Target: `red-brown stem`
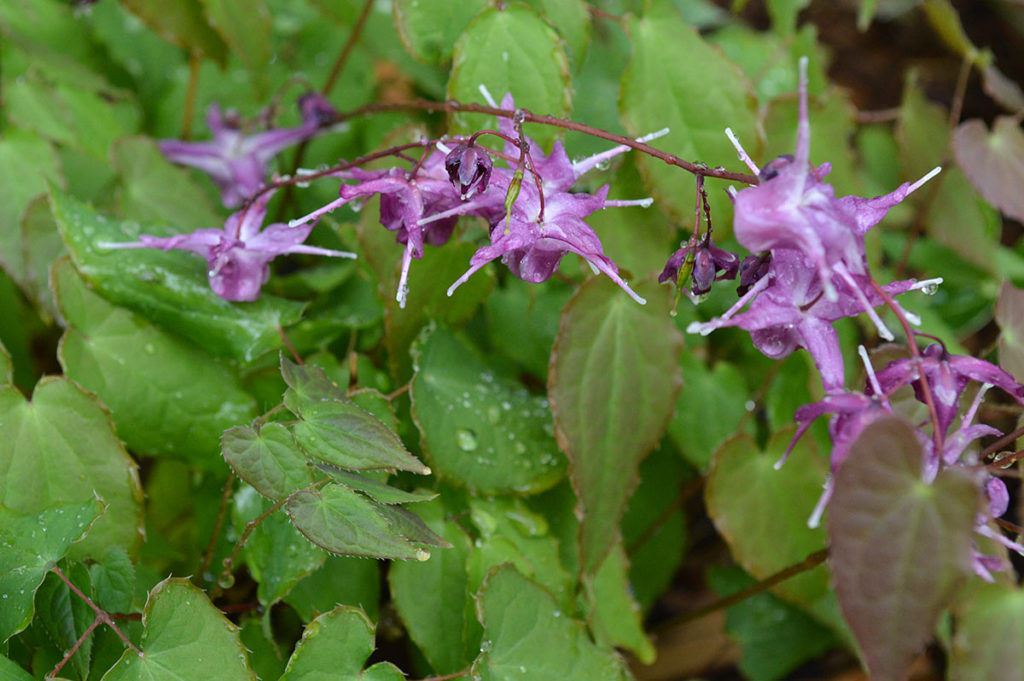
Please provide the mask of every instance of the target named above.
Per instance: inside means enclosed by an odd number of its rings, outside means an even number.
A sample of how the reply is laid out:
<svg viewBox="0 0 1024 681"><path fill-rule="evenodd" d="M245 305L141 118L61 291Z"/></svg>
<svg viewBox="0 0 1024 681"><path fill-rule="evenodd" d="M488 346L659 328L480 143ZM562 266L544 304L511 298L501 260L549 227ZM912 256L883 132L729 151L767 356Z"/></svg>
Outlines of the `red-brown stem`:
<svg viewBox="0 0 1024 681"><path fill-rule="evenodd" d="M907 339L908 347L913 358L920 361L921 355L915 339L915 333L899 307L888 293L879 284L869 277L872 286L882 298L888 307L892 310L903 329ZM941 453L944 436L940 428L940 423L929 383L919 364L917 370L921 391L933 425L933 439L937 453Z"/></svg>
<svg viewBox="0 0 1024 681"><path fill-rule="evenodd" d="M97 617L102 623L107 624L130 649L141 656L141 652L115 624L107 612L100 608L62 573L62 571L55 565L50 570L55 574L68 586L70 590L78 596L96 613Z"/></svg>
<svg viewBox="0 0 1024 681"><path fill-rule="evenodd" d="M1024 435L1024 427L1021 427L1002 437L983 449L979 454L979 459L983 459L988 456L997 452L1007 445L1013 442Z"/></svg>
<svg viewBox="0 0 1024 681"><path fill-rule="evenodd" d="M1024 450L1020 450L1011 455L996 460L986 465L986 468L996 474L1002 473L1006 467L1024 458Z"/></svg>
<svg viewBox="0 0 1024 681"><path fill-rule="evenodd" d="M406 383L389 394L385 397L389 402L393 400L409 391L411 383Z"/></svg>
<svg viewBox="0 0 1024 681"><path fill-rule="evenodd" d="M626 28L626 21L622 18L588 3L586 7L589 13L596 17L604 19L618 23L621 27Z"/></svg>
<svg viewBox="0 0 1024 681"><path fill-rule="evenodd" d="M73 656L92 632L102 624L103 620L97 616L82 635L78 639L72 647L57 664L54 669L45 676L47 680L52 679L57 676L61 670Z"/></svg>
<svg viewBox="0 0 1024 681"><path fill-rule="evenodd" d="M758 184L758 179L753 175L731 172L694 163L629 137L613 133L573 121L547 115L537 115L525 109L509 110L474 103L446 102L434 102L423 100L414 100L403 103L372 103L340 115L337 121L343 121L369 114L395 111L416 110L452 113L477 113L508 118L512 118L520 111L524 122L551 126L586 134L626 146L659 159L670 165L676 166L697 175L754 185Z"/></svg>
<svg viewBox="0 0 1024 681"><path fill-rule="evenodd" d="M210 539L207 546L199 572L200 578L205 575L211 563L228 505L236 478L233 470L229 469L229 474L223 489L219 507Z"/></svg>
<svg viewBox="0 0 1024 681"><path fill-rule="evenodd" d="M366 0L349 37L345 44L328 77L321 91L323 95L327 96L333 88L364 28L370 12L375 0Z"/></svg>
<svg viewBox="0 0 1024 681"><path fill-rule="evenodd" d="M304 364L303 360L294 347L283 328L279 326L277 327L277 331L282 340L283 343L290 353L297 364L302 365Z"/></svg>
<svg viewBox="0 0 1024 681"><path fill-rule="evenodd" d="M1024 534L1024 528L1018 525L1000 518L994 518L995 523L1004 529L1016 535Z"/></svg>

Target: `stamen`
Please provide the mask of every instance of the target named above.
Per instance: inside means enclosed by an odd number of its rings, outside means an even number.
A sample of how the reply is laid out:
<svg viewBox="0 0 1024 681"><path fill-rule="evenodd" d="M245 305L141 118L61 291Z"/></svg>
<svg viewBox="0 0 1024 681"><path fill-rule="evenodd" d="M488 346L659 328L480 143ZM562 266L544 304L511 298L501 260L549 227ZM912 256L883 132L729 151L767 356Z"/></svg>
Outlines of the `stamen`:
<svg viewBox="0 0 1024 681"><path fill-rule="evenodd" d="M749 156L731 129L727 127L725 130L726 135L737 151L739 160L743 161L752 172L755 175L759 175L760 171L758 167Z"/></svg>
<svg viewBox="0 0 1024 681"><path fill-rule="evenodd" d="M291 220L287 223L289 227L294 228L316 219L322 215L333 211L340 206L345 204L349 199L343 198L339 198L312 212L302 217Z"/></svg>
<svg viewBox="0 0 1024 681"><path fill-rule="evenodd" d="M607 200L605 203L605 207L622 207L637 206L647 208L653 204L654 199L650 197L647 198L631 200Z"/></svg>
<svg viewBox="0 0 1024 681"><path fill-rule="evenodd" d="M480 93L487 103L487 104L493 108L500 108L485 85L481 83L478 87Z"/></svg>
<svg viewBox="0 0 1024 681"><path fill-rule="evenodd" d="M907 193L908 195L913 192L939 173L942 169L941 165L936 167L914 183L908 188Z"/></svg>
<svg viewBox="0 0 1024 681"><path fill-rule="evenodd" d="M836 263L834 269L849 287L865 312L876 327L880 337L887 341L892 341L895 337L882 321L845 267L842 263Z"/></svg>
<svg viewBox="0 0 1024 681"><path fill-rule="evenodd" d="M572 164L574 176L577 179L593 168L614 157L630 150L630 147L623 145L619 145L613 148L586 158ZM638 142L645 143L668 134L670 128L664 128L660 130L635 139Z"/></svg>
<svg viewBox="0 0 1024 681"><path fill-rule="evenodd" d="M993 384L987 383L983 383L979 389L970 407L965 413L962 419L960 427L962 429L968 426L974 419L986 392L993 387Z"/></svg>

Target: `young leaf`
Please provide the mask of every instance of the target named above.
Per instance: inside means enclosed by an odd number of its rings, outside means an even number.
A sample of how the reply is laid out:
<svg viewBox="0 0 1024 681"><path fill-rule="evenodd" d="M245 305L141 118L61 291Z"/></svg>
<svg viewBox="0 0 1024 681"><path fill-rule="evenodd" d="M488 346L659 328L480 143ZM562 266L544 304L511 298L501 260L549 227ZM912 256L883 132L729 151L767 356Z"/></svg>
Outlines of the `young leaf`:
<svg viewBox="0 0 1024 681"><path fill-rule="evenodd" d="M413 417L421 434L424 452L439 477L478 493L493 494L514 492L533 493L550 487L563 477L565 464L550 433L550 416L544 400L530 394L516 382L497 375L474 351L442 327L425 335L414 350L417 369L411 390Z"/></svg>
<svg viewBox="0 0 1024 681"><path fill-rule="evenodd" d="M958 126L952 136L952 147L958 163L974 187L983 197L1008 216L1019 221L1024 220L1024 195L1019 191L1024 182L1024 133L1017 118L1002 116L996 118L992 132L988 131L984 122L979 119L968 120Z"/></svg>
<svg viewBox="0 0 1024 681"><path fill-rule="evenodd" d="M872 678L885 681L901 679L932 633L941 612L969 572L974 518L979 506L979 490L967 476L947 468L931 483L924 481L924 454L913 427L894 417L877 420L864 429L836 474L828 521L831 560L840 607L858 641Z"/></svg>
<svg viewBox="0 0 1024 681"><path fill-rule="evenodd" d="M241 644L238 627L230 622L209 600L206 595L186 579L168 577L150 592L142 618L143 630L140 646L141 656L129 648L104 677L104 681L137 681L179 678L200 678L210 681L255 681L256 677L248 663L245 649Z"/></svg>
<svg viewBox="0 0 1024 681"><path fill-rule="evenodd" d="M284 426L278 423L268 423L258 431L248 426L237 426L226 431L222 439L223 457L239 477L269 499L278 500L313 483L316 479L305 457L291 432Z"/></svg>
<svg viewBox="0 0 1024 681"><path fill-rule="evenodd" d="M281 345L278 329L298 321L304 304L265 295L252 303L233 303L221 298L209 288L205 263L199 258L183 252L166 252L153 249L109 250L96 245L101 242L115 243L136 240L141 230L163 236L167 229L157 226L142 228L138 224L114 221L99 215L90 207L57 190L51 190L50 200L54 214L77 269L104 297L188 338L215 355L248 362Z"/></svg>
<svg viewBox="0 0 1024 681"><path fill-rule="evenodd" d="M473 18L489 5L485 0L463 0L459 2L452 2L448 0L396 0L392 5L396 27L407 50L416 58L428 62L439 62L451 57L456 41Z"/></svg>
<svg viewBox="0 0 1024 681"><path fill-rule="evenodd" d="M71 557L100 556L110 545L118 545L135 554L141 541L141 510L142 494L137 474L137 467L114 434L108 416L94 398L64 378L44 377L36 386L30 403L15 387L0 388L0 442L8 443L0 449L0 503L12 511L35 514L61 503L90 501L98 495L106 505L106 512L94 525L88 537L71 549Z"/></svg>
<svg viewBox="0 0 1024 681"><path fill-rule="evenodd" d="M646 287L647 306L638 306L604 276L586 281L565 307L550 366L548 391L560 446L571 461L570 476L579 499L581 570L593 575L620 534L619 521L636 482L638 465L660 440L671 415L680 386L679 359L683 341L668 312L670 304L668 287Z"/></svg>
<svg viewBox="0 0 1024 681"><path fill-rule="evenodd" d="M284 507L298 530L315 544L334 554L381 558L427 560L431 553L413 545L410 540L417 543L443 547L448 544L441 538L421 531L412 538L403 533L404 527L397 528L381 514L377 505L359 494L339 485L329 485L321 489L297 493Z"/></svg>
<svg viewBox="0 0 1024 681"><path fill-rule="evenodd" d="M455 47L452 72L447 87L448 98L466 102L482 100L478 87L483 84L499 102L507 92L514 96L516 106L541 114L566 116L571 109L571 91L567 56L557 34L529 7L518 3L488 8L474 20L462 35ZM459 114L453 117L453 132L466 132L495 127L480 116ZM546 127L527 130L529 135L547 149L556 137L556 128Z"/></svg>
<svg viewBox="0 0 1024 681"><path fill-rule="evenodd" d="M308 624L289 661L281 681L317 681L327 678L337 681L404 681L405 677L399 669L386 662L377 663L364 671L363 666L375 649L373 624L360 609L344 606L338 607L318 617Z"/></svg>
<svg viewBox="0 0 1024 681"><path fill-rule="evenodd" d="M119 435L134 453L153 456L168 455L180 457L205 467L219 466L218 443L221 432L237 423L250 421L256 416L255 401L241 387L235 373L186 340L170 334L128 310L114 305L92 291L66 258L56 264L52 273L52 284L67 327L58 349L58 356L68 376L100 397L110 410Z"/></svg>
<svg viewBox="0 0 1024 681"><path fill-rule="evenodd" d="M55 505L37 514L20 514L0 504L0 569L0 645L26 627L32 619L34 596L49 569L64 556L72 543L80 538L103 511L103 504L96 499L85 503Z"/></svg>
<svg viewBox="0 0 1024 681"><path fill-rule="evenodd" d="M490 574L477 598L478 616L486 629L480 655L473 664L472 673L483 681L510 681L528 678L540 681L616 681L628 678L624 665L614 652L598 648L589 638L582 624L560 611L549 594L509 566L501 566Z"/></svg>
<svg viewBox="0 0 1024 681"><path fill-rule="evenodd" d="M1017 587L994 584L987 584L978 587L958 608L950 657L949 680L954 681L973 681L979 679L990 681L1020 681L1024 676L1024 593Z"/></svg>
<svg viewBox="0 0 1024 681"><path fill-rule="evenodd" d="M421 490L413 492L407 492L380 482L374 481L332 465L320 462L313 465L335 481L349 488L363 493L378 502L387 505L428 501L436 497L438 493L427 490Z"/></svg>
<svg viewBox="0 0 1024 681"><path fill-rule="evenodd" d="M126 613L132 611L135 582L135 567L130 557L122 547L112 546L104 552L101 560L90 567L90 578L97 605L109 612Z"/></svg>

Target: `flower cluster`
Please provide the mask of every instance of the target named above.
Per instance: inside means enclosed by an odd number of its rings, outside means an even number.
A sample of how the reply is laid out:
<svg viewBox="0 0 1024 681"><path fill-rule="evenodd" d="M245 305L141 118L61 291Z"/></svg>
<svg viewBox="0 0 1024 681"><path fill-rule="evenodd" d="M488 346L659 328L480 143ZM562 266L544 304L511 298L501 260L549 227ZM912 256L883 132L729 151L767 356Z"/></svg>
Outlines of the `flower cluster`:
<svg viewBox="0 0 1024 681"><path fill-rule="evenodd" d="M725 326L736 326L748 331L755 346L766 356L781 359L800 347L809 352L821 376L825 395L821 401L797 409L795 443L819 416L830 414L829 431L832 440L831 469L837 470L864 429L877 419L894 414L889 398L900 387L911 385L918 400L928 405L933 415L930 432L918 430L927 461L922 477L931 481L943 466L960 466L977 472L977 456L967 450L970 444L983 436L1002 435L996 428L973 422L987 388L995 385L1024 406L1024 389L1010 374L982 359L952 355L938 342L909 358L896 360L876 374L861 346L869 382L863 391L847 391L841 349L833 321L866 313L884 340L894 338L873 308L886 304L905 319L917 321L893 300L894 296L916 289L932 290L941 280L893 282L882 286L872 278L865 255L864 236L894 206L938 172L938 168L914 184L905 183L890 194L870 199L852 196L836 197L832 186L823 181L829 170L828 163L814 168L809 159L810 133L807 108L806 60L801 62L799 123L795 154L782 156L759 169L727 129L740 157L759 178L759 184L735 193L735 235L740 244L753 252L740 266L740 299L722 316L704 323L692 323L688 331L704 334ZM986 511L978 514L975 531L1023 554L1024 548L989 527L990 521L1006 511L1008 495L1004 483L998 478L984 473L978 483L989 499ZM693 290L709 288L713 279L735 274L734 262L707 241L703 245L708 263L698 283L697 257L694 261ZM998 559L975 552L974 569L981 576L991 580L990 570L1006 568ZM957 424L960 399L971 381L982 385ZM831 479L808 523L816 527L832 492ZM679 251L667 264L663 279L672 278L682 262Z"/></svg>

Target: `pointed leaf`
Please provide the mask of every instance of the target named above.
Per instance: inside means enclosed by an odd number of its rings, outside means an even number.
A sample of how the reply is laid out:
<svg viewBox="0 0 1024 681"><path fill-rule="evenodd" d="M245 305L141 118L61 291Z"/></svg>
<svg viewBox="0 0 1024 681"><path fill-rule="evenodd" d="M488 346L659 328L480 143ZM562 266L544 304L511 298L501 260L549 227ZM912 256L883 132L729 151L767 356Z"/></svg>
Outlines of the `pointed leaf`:
<svg viewBox="0 0 1024 681"><path fill-rule="evenodd" d="M716 48L708 44L694 28L684 22L670 2L660 0L649 4L646 15L629 23L629 33L633 40L634 53L622 81L620 108L622 120L631 135L640 136L668 127L669 134L655 142L656 146L691 161L703 161L710 166L725 165L728 169L745 172L737 163L735 151L723 131L729 126L753 155L756 151L755 107L752 87L744 74ZM677 219L692 219L694 194L680 189L680 170L654 158L641 157L639 161L658 204ZM709 191L715 228L724 229L730 223L731 205L725 194L716 188ZM695 63L700 65L699 69L690 68Z"/></svg>
<svg viewBox="0 0 1024 681"><path fill-rule="evenodd" d="M285 505L288 514L297 528L311 541L334 554L381 558L427 560L431 554L409 543L403 535L378 513L376 505L359 494L339 485L329 485L322 489L300 492Z"/></svg>
<svg viewBox="0 0 1024 681"><path fill-rule="evenodd" d="M159 226L142 227L135 223L114 221L99 215L91 208L56 190L51 190L51 206L77 269L104 297L188 338L215 355L249 361L279 346L281 342L278 328L297 322L304 304L265 295L252 303L232 303L217 296L208 285L205 261L185 252L166 252L155 249L109 249L98 246L100 242L114 243L135 241L141 232L167 236L167 228Z"/></svg>
<svg viewBox="0 0 1024 681"><path fill-rule="evenodd" d="M681 385L679 366L682 338L668 313L671 304L668 287L643 286L639 289L649 303L640 307L604 276L586 281L565 307L550 366L548 391L560 446L571 461L570 475L579 500L581 569L593 575L618 537L621 515L636 484L638 463L654 448L664 432Z"/></svg>
<svg viewBox="0 0 1024 681"><path fill-rule="evenodd" d="M425 335L414 351L417 370L411 389L413 416L421 435L424 452L439 477L475 492L486 494L515 492L530 493L546 489L563 477L566 463L550 433L550 416L543 399L532 395L515 381L499 376L470 348L445 329L438 328Z"/></svg>
<svg viewBox="0 0 1024 681"><path fill-rule="evenodd" d="M324 472L335 481L349 488L363 493L382 504L397 504L427 501L437 497L437 493L429 490L421 490L413 492L408 492L364 477L326 463L315 463L315 467Z"/></svg>
<svg viewBox="0 0 1024 681"><path fill-rule="evenodd" d="M621 543L613 548L594 576L585 576L590 621L598 639L611 645L628 649L645 665L651 665L656 657L656 652L650 640L644 632L641 609L632 595L629 579L629 560Z"/></svg>
<svg viewBox="0 0 1024 681"><path fill-rule="evenodd" d="M36 514L21 514L0 505L0 610L0 644L26 627L33 617L33 599L47 572L66 553L73 542L80 538L103 511L103 504L94 499L85 503L56 505Z"/></svg>
<svg viewBox="0 0 1024 681"><path fill-rule="evenodd" d="M291 432L284 426L278 423L267 423L259 431L247 426L238 426L225 431L222 442L224 458L239 477L269 499L278 500L313 483L315 479L307 460Z"/></svg>
<svg viewBox="0 0 1024 681"><path fill-rule="evenodd" d="M973 681L979 679L990 681L1021 681L1024 677L1024 593L1017 587L994 584L980 585L966 602L958 607L950 660L949 677L950 681Z"/></svg>
<svg viewBox="0 0 1024 681"><path fill-rule="evenodd" d="M150 592L142 618L143 630L140 646L141 656L131 649L126 650L116 664L103 677L103 681L176 681L201 678L208 681L256 681L256 676L248 665L246 651L240 640L238 627L230 622L209 600L205 594L186 579L168 577Z"/></svg>
<svg viewBox="0 0 1024 681"><path fill-rule="evenodd" d="M119 545L134 554L141 541L141 493L136 466L114 434L109 418L93 397L63 378L43 377L36 386L30 403L16 388L0 388L0 441L6 444L0 448L0 503L16 512L34 514L61 503L92 501L97 494L106 505L106 512L95 524L87 537L71 549L72 557L101 556L110 545Z"/></svg>
<svg viewBox="0 0 1024 681"><path fill-rule="evenodd" d="M52 274L53 286L60 309L68 325L58 350L58 356L68 376L100 397L110 410L119 435L134 453L153 456L168 455L180 457L207 467L219 464L219 440L221 432L235 424L252 420L256 416L255 400L243 390L235 373L183 338L170 334L126 309L112 304L93 292L66 258L56 265Z"/></svg>
<svg viewBox="0 0 1024 681"><path fill-rule="evenodd" d="M308 624L289 661L281 681L319 681L329 679L336 681L403 681L405 677L398 669L389 663L379 663L363 672L363 665L375 649L373 624L361 610L346 606L340 606L316 618Z"/></svg>
<svg viewBox="0 0 1024 681"><path fill-rule="evenodd" d="M516 107L527 108L536 113L565 117L571 111L571 91L567 56L558 35L529 7L519 4L508 4L485 10L470 24L455 46L452 70L447 89L447 98L467 102L482 102L478 86L485 85L498 103L508 91L514 96ZM454 115L453 132L471 132L496 126L481 115ZM558 133L554 127L528 127L526 133L548 149Z"/></svg>
<svg viewBox="0 0 1024 681"><path fill-rule="evenodd" d="M481 654L474 663L472 672L483 681L505 681L528 679L540 681L610 681L629 678L622 662L612 651L599 649L589 638L582 624L560 611L549 594L508 565L496 569L489 577L477 599L478 616L485 627L485 639L481 646Z"/></svg>
<svg viewBox="0 0 1024 681"><path fill-rule="evenodd" d="M966 475L947 468L930 484L923 480L924 454L913 428L895 417L877 420L864 430L836 474L828 521L831 559L840 606L859 643L873 680L896 681L903 678L911 663L929 639L941 613L969 571L974 519L980 504L979 491Z"/></svg>
<svg viewBox="0 0 1024 681"><path fill-rule="evenodd" d="M90 578L95 595L96 603L109 612L127 613L132 610L135 581L135 567L129 555L121 547L112 546L105 551L100 562L94 563L90 568Z"/></svg>
<svg viewBox="0 0 1024 681"><path fill-rule="evenodd" d="M1024 134L1018 120L1011 117L1001 116L996 118L991 134L982 120L972 119L960 124L952 134L952 147L957 161L974 187L983 197L1008 216L1019 221L1024 221L1024 194L1019 190L1024 184Z"/></svg>

